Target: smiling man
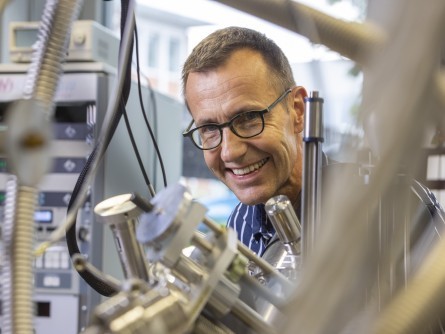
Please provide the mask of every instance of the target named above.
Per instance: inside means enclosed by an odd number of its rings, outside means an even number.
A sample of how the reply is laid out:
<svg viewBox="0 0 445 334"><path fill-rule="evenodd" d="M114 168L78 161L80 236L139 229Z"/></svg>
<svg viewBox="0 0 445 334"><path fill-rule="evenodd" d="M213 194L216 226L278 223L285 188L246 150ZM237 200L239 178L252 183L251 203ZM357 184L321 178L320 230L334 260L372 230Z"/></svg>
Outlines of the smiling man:
<svg viewBox="0 0 445 334"><path fill-rule="evenodd" d="M264 205L271 197L278 195L286 195L292 202L296 211L299 212L302 180L302 136L304 113L304 98L308 95L304 88L296 85L288 59L277 45L263 34L250 29L238 27L229 27L217 31L209 35L196 46L185 62L182 73L184 98L193 119L183 135L190 138L198 149L203 150L205 161L217 178L230 188L240 201L229 218L228 225L237 231L239 239L260 256L275 232L265 212Z"/></svg>

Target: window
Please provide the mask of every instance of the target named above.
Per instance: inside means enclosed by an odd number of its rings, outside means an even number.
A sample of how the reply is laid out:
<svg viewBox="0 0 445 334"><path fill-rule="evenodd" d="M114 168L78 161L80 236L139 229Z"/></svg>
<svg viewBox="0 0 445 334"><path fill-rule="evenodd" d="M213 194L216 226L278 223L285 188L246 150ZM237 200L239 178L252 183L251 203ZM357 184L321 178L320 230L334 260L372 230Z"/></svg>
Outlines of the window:
<svg viewBox="0 0 445 334"><path fill-rule="evenodd" d="M173 72L176 72L180 70L180 40L176 38L172 37L169 41L169 70Z"/></svg>
<svg viewBox="0 0 445 334"><path fill-rule="evenodd" d="M160 38L159 34L155 33L153 33L149 35L148 48L148 66L154 68L159 66L159 56Z"/></svg>

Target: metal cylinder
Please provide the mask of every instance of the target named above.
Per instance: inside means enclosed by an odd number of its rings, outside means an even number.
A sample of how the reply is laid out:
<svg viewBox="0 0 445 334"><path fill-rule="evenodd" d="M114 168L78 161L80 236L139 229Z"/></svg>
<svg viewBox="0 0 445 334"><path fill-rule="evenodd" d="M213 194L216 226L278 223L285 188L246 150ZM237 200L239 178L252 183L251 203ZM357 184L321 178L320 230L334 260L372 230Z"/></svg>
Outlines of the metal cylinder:
<svg viewBox="0 0 445 334"><path fill-rule="evenodd" d="M301 226L296 214L288 197L284 195L280 195L273 197L266 202L265 207L267 214L270 219L275 230L281 242L288 248L287 251L291 254L295 255L300 254L300 250L297 246L301 236Z"/></svg>
<svg viewBox="0 0 445 334"><path fill-rule="evenodd" d="M315 141L316 142L323 142L324 139L323 134L323 104L324 100L319 95L319 91L312 91L309 97L305 98L306 106L304 127L304 141L307 142Z"/></svg>
<svg viewBox="0 0 445 334"><path fill-rule="evenodd" d="M133 202L134 194L125 194L112 197L96 205L94 212L102 217L106 223L108 223L114 236L118 253L124 272L125 278L139 278L143 280L148 280L148 271L142 246L138 242L136 238L135 228L136 224L136 218L144 211Z"/></svg>
<svg viewBox="0 0 445 334"><path fill-rule="evenodd" d="M324 140L323 135L323 99L319 97L318 91L313 91L308 98L305 99L306 104L305 117L305 126L303 136L304 156L303 154L302 213L302 257L303 263L310 254L314 246L316 234L317 225L320 219L321 161L322 155L321 144Z"/></svg>

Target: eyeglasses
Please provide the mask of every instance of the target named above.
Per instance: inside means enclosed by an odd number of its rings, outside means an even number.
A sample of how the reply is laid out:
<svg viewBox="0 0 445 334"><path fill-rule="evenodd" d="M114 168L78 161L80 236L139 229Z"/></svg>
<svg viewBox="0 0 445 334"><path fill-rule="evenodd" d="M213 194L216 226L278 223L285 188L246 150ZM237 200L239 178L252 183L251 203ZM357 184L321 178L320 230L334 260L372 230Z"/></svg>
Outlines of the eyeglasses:
<svg viewBox="0 0 445 334"><path fill-rule="evenodd" d="M202 150L210 150L219 146L222 142L223 128L228 127L236 135L241 138L252 138L262 133L264 129L264 114L269 112L285 98L293 89L288 89L271 104L266 109L255 111L248 111L240 113L227 122L221 124L211 123L200 126L190 130L194 123L193 119L183 134L184 137L190 137L195 146Z"/></svg>

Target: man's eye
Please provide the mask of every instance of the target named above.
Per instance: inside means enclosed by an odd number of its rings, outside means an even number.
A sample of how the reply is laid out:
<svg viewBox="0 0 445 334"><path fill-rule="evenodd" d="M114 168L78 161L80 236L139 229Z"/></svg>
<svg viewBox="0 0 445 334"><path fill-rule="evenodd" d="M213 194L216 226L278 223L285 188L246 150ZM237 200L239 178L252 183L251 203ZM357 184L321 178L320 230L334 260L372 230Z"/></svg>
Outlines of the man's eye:
<svg viewBox="0 0 445 334"><path fill-rule="evenodd" d="M257 123L261 123L261 117L259 113L255 111L251 111L253 112L248 112L241 114L240 115L236 120L237 125L253 125Z"/></svg>
<svg viewBox="0 0 445 334"><path fill-rule="evenodd" d="M254 111L250 112L247 112L243 114L242 114L240 118L245 121L257 120L259 119L259 115L258 112Z"/></svg>
<svg viewBox="0 0 445 334"><path fill-rule="evenodd" d="M205 126L201 128L200 127L200 131L201 135L208 136L215 135L213 134L219 133L219 131L218 127L214 126Z"/></svg>

